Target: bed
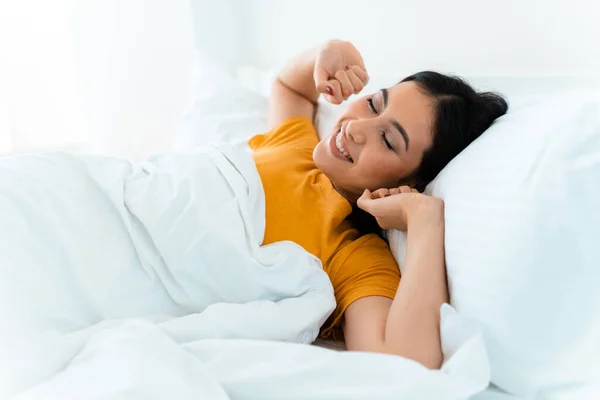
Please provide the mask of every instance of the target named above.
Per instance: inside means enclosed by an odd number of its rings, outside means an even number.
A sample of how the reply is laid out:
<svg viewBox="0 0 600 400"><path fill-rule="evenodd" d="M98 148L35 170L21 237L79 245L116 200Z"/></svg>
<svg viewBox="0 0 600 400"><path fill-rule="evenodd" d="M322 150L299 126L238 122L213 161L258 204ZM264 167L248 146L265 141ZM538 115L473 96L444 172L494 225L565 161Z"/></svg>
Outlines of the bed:
<svg viewBox="0 0 600 400"><path fill-rule="evenodd" d="M513 1L491 4L475 0L436 3L392 0L372 7L359 0L308 0L303 3L270 1L192 1L199 59L192 101L184 114L175 149L138 162L61 153L0 158L0 399L177 398L305 400L388 399L458 400L559 399L600 399L600 270L600 215L597 211L600 176L600 59L594 37L599 37L598 6L584 0L547 3ZM299 51L330 36L351 39L364 53L371 76L369 92L391 84L410 73L427 67L462 74L480 89L499 91L508 97L511 111L452 163L426 190L446 201L446 249L451 305L443 305L441 325L445 362L438 372L401 357L345 351L345 343L314 338L335 303L330 285L314 257L292 244L260 249L262 196L245 141L266 128L267 92L277 68ZM321 102L315 123L322 135L343 109ZM386 232L391 251L402 269L406 237L399 231ZM264 271L283 268L275 280ZM137 12L144 27L150 19Z"/></svg>
<svg viewBox="0 0 600 400"><path fill-rule="evenodd" d="M519 264L519 259L504 259L505 248L529 258L533 253L515 249L514 232L531 232L531 225L541 230L545 223L571 225L570 231L579 229L579 235L586 231L580 221L588 219L583 213L578 213L561 222L552 217L540 220L537 214L546 215L539 206L561 201L579 202L581 211L593 209L590 199L599 195L591 182L600 176L595 166L585 162L589 170L576 172L582 177L561 177L558 184L554 179L564 173L566 166L597 158L598 132L595 109L600 91L600 77L479 77L465 77L480 90L496 90L508 97L511 111L496 124L484 140L479 140L430 187L428 193L443 197L447 206L447 216L457 221L474 220L472 224L457 223L450 232L450 248L456 256L451 259L450 270L453 275L468 265L475 279L450 277L451 290L455 288L453 302L470 315L483 321L487 329L500 330L502 323L489 318L489 314L509 312L506 308L500 308L478 293L482 285L488 285L490 297L505 298L507 293L527 292L526 280L519 286L509 282L504 288L495 284L493 279L511 282L501 273L482 275L480 265L504 263L521 265L521 272L530 269L530 278L535 277L535 265L554 265L559 269L558 260L573 252L554 253L550 251L534 263ZM540 327L555 324L556 316L551 316L539 303L531 302L520 314L514 314L530 331L517 330L503 333L504 338L487 333L493 362L497 365L495 381L521 395L513 396L493 384L475 399L532 398L542 393L540 387L552 387L555 380L574 381L583 377L593 383L600 374L599 365L583 367L590 359L585 355L600 354L595 344L600 336L600 321L590 313L576 325L556 332L556 338L547 337L547 342L540 340ZM212 110L220 111L203 120L202 126L210 125L219 136L244 148L247 137L266 129L266 108L269 84L276 71L250 67L239 68L236 76L223 73L216 64L204 64L207 81L200 80L198 86L203 88L196 102L188 109L177 147L184 148L207 139L199 136L200 116ZM542 363L535 373L527 369L525 360L516 362L522 355L540 360L545 357L544 346L558 350L561 346L556 340L560 335L576 349L577 356L567 361L573 366L572 373L562 377L560 367L548 369ZM529 199L512 198L508 204L505 197L500 204L482 192L496 192L498 185L511 186L528 163L548 172L548 177L538 176L526 186L533 196ZM532 216L525 223L511 222L510 228L495 229L491 247L482 241L485 237L471 234L495 225L496 218L489 218L509 204L517 209L530 202L518 212ZM316 122L319 134L327 131L343 108L320 102ZM591 242L585 245L582 239L570 242L549 225L545 232L556 232L547 239L554 243L562 243L563 247L577 246L588 261L596 257ZM388 232L388 241L397 260L402 266L404 239L402 232ZM503 167L506 158L498 153L508 154L515 149L507 143L516 143L528 150L514 155L521 164L513 169ZM563 270L553 284L547 283L547 290L560 291L561 279L583 288L581 280ZM372 76L365 93L396 82L395 76ZM569 304L598 304L598 300L589 294L594 290L587 288L580 291L581 298L570 294ZM455 235L466 243L481 243L473 247L488 246L487 254L477 253L474 258L471 250L451 240ZM317 340L314 345L339 350L345 349L343 343ZM595 275L593 264L580 258L581 275ZM556 185L571 193L567 198L554 199L552 189ZM582 391L580 398L594 398L596 390L594 385ZM515 353L499 351L511 342L522 349ZM485 206L472 208L473 199L464 196L461 192L479 199ZM525 337L540 343L536 349L521 340ZM557 385L556 396L561 399L563 385ZM600 237L593 227L586 237ZM472 163L478 163L483 167L473 173ZM472 190L472 182L476 182L481 196ZM574 144L575 136L589 147ZM548 246L533 240L531 246ZM542 298L550 293L540 289L539 294ZM532 312L538 313L537 318L525 317ZM468 179L457 178L466 173L471 175ZM566 309L561 318L571 318ZM578 187L572 187L576 179L581 182ZM461 294L469 286L470 295ZM472 298L478 298L477 306L473 306ZM501 139L512 134L513 140ZM224 94L226 99L220 102L218 98ZM563 137L570 137L569 142L563 142ZM553 390L546 389L548 398ZM467 209L461 204L469 204L471 208Z"/></svg>
<svg viewBox="0 0 600 400"><path fill-rule="evenodd" d="M451 303L442 306L440 323L444 363L441 370L429 370L414 361L389 355L343 351L343 343L315 340L321 326L335 305L331 284L315 258L293 243L260 247L264 221L262 185L244 141L265 129L267 97L259 91L265 81L244 82L222 69L204 66L194 101L185 114L176 150L138 162L74 154L34 154L0 159L0 255L0 288L1 392L23 399L70 398L158 397L229 399L346 399L351 398L490 399L539 397L597 399L600 351L600 295L597 291L600 225L596 211L600 170L600 99L593 87L561 89L558 83L527 92L520 80L513 88L528 93L510 98L512 110L443 170L426 191L445 200L446 208L446 257ZM404 241L401 231L386 231L390 249L402 269ZM340 110L323 105L317 117L318 131L323 131ZM282 267L275 280L268 271ZM498 194L497 187L518 189ZM500 84L479 81L480 87Z"/></svg>

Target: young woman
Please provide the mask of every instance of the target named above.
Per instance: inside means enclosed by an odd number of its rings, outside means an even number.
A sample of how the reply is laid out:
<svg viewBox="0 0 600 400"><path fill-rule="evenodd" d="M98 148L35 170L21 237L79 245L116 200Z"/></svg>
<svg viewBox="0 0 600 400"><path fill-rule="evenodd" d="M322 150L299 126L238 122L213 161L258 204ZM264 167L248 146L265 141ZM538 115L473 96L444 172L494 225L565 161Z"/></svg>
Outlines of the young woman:
<svg viewBox="0 0 600 400"><path fill-rule="evenodd" d="M269 116L270 132L252 137L249 142L266 194L266 230L263 245L282 240L294 241L319 258L331 280L337 301L336 309L322 330L322 337L344 338L349 350L389 353L411 358L430 368L440 368L443 358L440 341L439 307L448 300L444 254L444 205L442 200L418 193L447 163L489 127L492 122L507 111L507 104L500 96L490 93L477 93L461 79L427 71L414 74L393 86L354 100L323 140L319 141L313 122L318 97L323 94L330 103L338 104L361 91L369 79L362 58L351 42L331 41L297 56L279 74L272 87ZM377 225L384 229L394 228L408 232L406 263L402 277L386 243L376 231Z"/></svg>

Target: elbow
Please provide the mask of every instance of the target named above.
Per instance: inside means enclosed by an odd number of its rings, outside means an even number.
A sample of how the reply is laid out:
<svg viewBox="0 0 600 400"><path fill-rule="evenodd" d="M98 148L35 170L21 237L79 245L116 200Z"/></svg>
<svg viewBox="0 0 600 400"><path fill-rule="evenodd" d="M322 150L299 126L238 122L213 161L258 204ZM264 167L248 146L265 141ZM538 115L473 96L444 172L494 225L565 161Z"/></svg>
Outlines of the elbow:
<svg viewBox="0 0 600 400"><path fill-rule="evenodd" d="M354 348L348 345L347 350L352 351L363 351L375 353L394 355L415 361L427 368L433 370L440 370L443 363L443 354L440 349L431 349L429 346L421 348L414 346L407 347L400 345L393 345L382 341L375 345L374 342L371 346Z"/></svg>
<svg viewBox="0 0 600 400"><path fill-rule="evenodd" d="M425 360L421 361L416 360L426 367L426 368L434 370L440 370L443 363L443 355L442 357L441 353L439 357L432 357Z"/></svg>
<svg viewBox="0 0 600 400"><path fill-rule="evenodd" d="M405 358L410 359L419 363L425 367L432 370L439 370L443 363L443 355L441 351L435 351L412 348L407 349L403 348L395 348L388 346L384 346L384 352L388 354L397 355Z"/></svg>

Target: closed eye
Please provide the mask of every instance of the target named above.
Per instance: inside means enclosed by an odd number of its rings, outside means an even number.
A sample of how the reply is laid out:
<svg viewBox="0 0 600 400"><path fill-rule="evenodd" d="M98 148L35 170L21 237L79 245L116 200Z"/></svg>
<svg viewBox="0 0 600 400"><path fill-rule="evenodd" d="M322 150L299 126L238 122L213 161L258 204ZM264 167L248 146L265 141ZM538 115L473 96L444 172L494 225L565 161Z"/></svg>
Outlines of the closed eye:
<svg viewBox="0 0 600 400"><path fill-rule="evenodd" d="M388 148L390 150L394 150L393 146L390 143L387 139L385 133L383 133L381 134L382 140L383 142L387 149Z"/></svg>
<svg viewBox="0 0 600 400"><path fill-rule="evenodd" d="M367 98L368 107L369 107L371 111L375 114L377 114L377 110L375 109L374 104L372 98Z"/></svg>

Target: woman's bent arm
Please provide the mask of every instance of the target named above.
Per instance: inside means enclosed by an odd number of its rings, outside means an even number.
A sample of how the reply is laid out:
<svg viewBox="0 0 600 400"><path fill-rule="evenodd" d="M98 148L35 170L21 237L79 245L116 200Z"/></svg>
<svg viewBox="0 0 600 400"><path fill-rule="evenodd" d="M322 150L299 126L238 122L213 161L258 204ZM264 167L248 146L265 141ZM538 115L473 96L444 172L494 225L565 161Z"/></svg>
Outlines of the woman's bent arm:
<svg viewBox="0 0 600 400"><path fill-rule="evenodd" d="M349 42L337 40L331 40L297 55L279 74L272 87L269 112L269 127L274 127L290 117L303 116L313 119L316 106L320 94L324 94L327 101L338 105L352 95L360 92L368 80L368 76L361 56L357 49Z"/></svg>
<svg viewBox="0 0 600 400"><path fill-rule="evenodd" d="M440 206L434 206L425 212L421 212L410 220L407 231L407 254L403 276L394 300L376 296L363 298L351 304L346 311L343 326L347 346L349 350L368 351L396 354L419 362L428 368L439 369L443 360L440 336L440 306L448 301L448 294L445 271L443 203L439 202Z"/></svg>
<svg viewBox="0 0 600 400"><path fill-rule="evenodd" d="M269 128L273 128L288 118L296 116L306 116L312 120L314 115L316 105L319 95L317 91L313 75L316 58L318 53L322 46L317 46L295 56L278 75L272 86L269 107L269 113L268 124Z"/></svg>

